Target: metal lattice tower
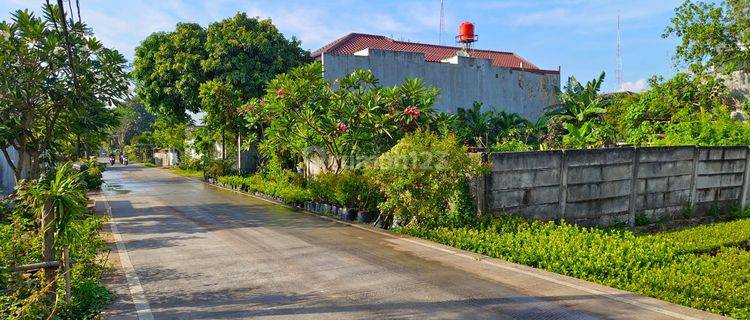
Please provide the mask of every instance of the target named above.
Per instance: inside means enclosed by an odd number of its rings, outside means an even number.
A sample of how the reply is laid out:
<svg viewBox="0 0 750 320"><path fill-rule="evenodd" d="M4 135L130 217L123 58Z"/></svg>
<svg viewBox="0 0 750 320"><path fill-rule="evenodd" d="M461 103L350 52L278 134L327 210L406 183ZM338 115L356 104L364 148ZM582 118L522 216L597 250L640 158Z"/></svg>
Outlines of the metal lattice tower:
<svg viewBox="0 0 750 320"><path fill-rule="evenodd" d="M444 6L444 1L442 0L441 0L440 5L440 13L439 34L439 43L440 45L444 45L444 41L443 37L445 30Z"/></svg>
<svg viewBox="0 0 750 320"><path fill-rule="evenodd" d="M617 30L616 61L616 76L617 90L621 90L623 81L622 61L621 50L621 33L620 18L620 14L617 17Z"/></svg>

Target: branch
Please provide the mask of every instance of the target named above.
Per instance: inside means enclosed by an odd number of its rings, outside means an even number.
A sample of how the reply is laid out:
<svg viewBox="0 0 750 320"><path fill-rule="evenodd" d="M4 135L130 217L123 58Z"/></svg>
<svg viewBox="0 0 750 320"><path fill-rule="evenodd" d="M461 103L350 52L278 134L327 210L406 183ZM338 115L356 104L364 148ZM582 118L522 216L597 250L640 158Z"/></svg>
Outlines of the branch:
<svg viewBox="0 0 750 320"><path fill-rule="evenodd" d="M53 8L49 0L46 0L46 4L50 13L53 25L56 31L58 31L58 25L54 16L54 12L52 8Z"/></svg>
<svg viewBox="0 0 750 320"><path fill-rule="evenodd" d="M77 93L80 93L79 87L75 70L72 51L70 43L69 34L67 26L67 21L66 23L65 18L64 5L63 0L57 0L61 20L61 24L65 41L66 52L67 54L69 65L71 69L71 74L74 85L76 89Z"/></svg>

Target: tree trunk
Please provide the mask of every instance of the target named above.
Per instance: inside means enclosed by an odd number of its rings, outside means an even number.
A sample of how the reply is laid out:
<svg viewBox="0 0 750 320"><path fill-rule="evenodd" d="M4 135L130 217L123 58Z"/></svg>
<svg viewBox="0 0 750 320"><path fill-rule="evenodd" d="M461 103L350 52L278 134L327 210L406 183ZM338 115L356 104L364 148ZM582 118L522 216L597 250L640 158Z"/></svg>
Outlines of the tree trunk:
<svg viewBox="0 0 750 320"><path fill-rule="evenodd" d="M62 257L62 266L64 274L65 288L65 302L70 304L71 298L71 278L70 261L69 248L63 248Z"/></svg>
<svg viewBox="0 0 750 320"><path fill-rule="evenodd" d="M222 160L226 160L226 144L225 131L222 127L221 133L222 145L222 151L221 149L222 155Z"/></svg>
<svg viewBox="0 0 750 320"><path fill-rule="evenodd" d="M55 261L54 239L55 233L54 223L55 219L52 203L48 201L43 206L42 210L41 225L41 229L43 238L42 245L42 258L43 262ZM50 269L44 269L44 278L46 285L53 281L55 276L53 271ZM48 296L54 297L56 291L54 283L50 287Z"/></svg>
<svg viewBox="0 0 750 320"><path fill-rule="evenodd" d="M241 140L241 135L238 130L237 137L237 169L239 174L242 174L242 159Z"/></svg>

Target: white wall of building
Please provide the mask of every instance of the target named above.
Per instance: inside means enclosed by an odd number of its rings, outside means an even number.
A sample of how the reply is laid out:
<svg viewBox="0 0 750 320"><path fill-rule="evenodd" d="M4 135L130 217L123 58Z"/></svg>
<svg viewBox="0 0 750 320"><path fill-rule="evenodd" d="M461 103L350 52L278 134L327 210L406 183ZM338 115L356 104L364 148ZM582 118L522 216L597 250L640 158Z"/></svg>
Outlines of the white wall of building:
<svg viewBox="0 0 750 320"><path fill-rule="evenodd" d="M725 83L734 97L739 100L745 100L750 99L750 73L741 71L735 71L730 75L725 77Z"/></svg>
<svg viewBox="0 0 750 320"><path fill-rule="evenodd" d="M394 86L409 78L422 78L427 85L440 89L440 96L435 106L436 110L453 113L459 108L469 108L476 101L482 102L485 110L494 109L517 113L534 120L543 114L544 108L557 102L557 93L560 87L560 73L549 73L494 67L491 60L457 56L442 62L427 62L423 53L400 52L376 49L366 49L351 55L339 55L325 54L321 55L325 78L330 81L344 77L356 69L371 70L384 86Z"/></svg>

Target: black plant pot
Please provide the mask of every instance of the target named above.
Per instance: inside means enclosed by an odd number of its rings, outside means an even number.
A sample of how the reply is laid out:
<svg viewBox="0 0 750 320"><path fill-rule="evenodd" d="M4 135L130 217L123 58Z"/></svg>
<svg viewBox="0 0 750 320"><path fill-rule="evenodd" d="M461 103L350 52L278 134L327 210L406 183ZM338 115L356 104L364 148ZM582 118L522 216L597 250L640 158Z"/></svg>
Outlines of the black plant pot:
<svg viewBox="0 0 750 320"><path fill-rule="evenodd" d="M357 219L357 212L355 209L341 208L340 209L339 217L341 220L348 221L353 221Z"/></svg>
<svg viewBox="0 0 750 320"><path fill-rule="evenodd" d="M364 211L359 211L357 214L357 222L362 223L369 223L373 221L377 218L377 214L372 212Z"/></svg>

